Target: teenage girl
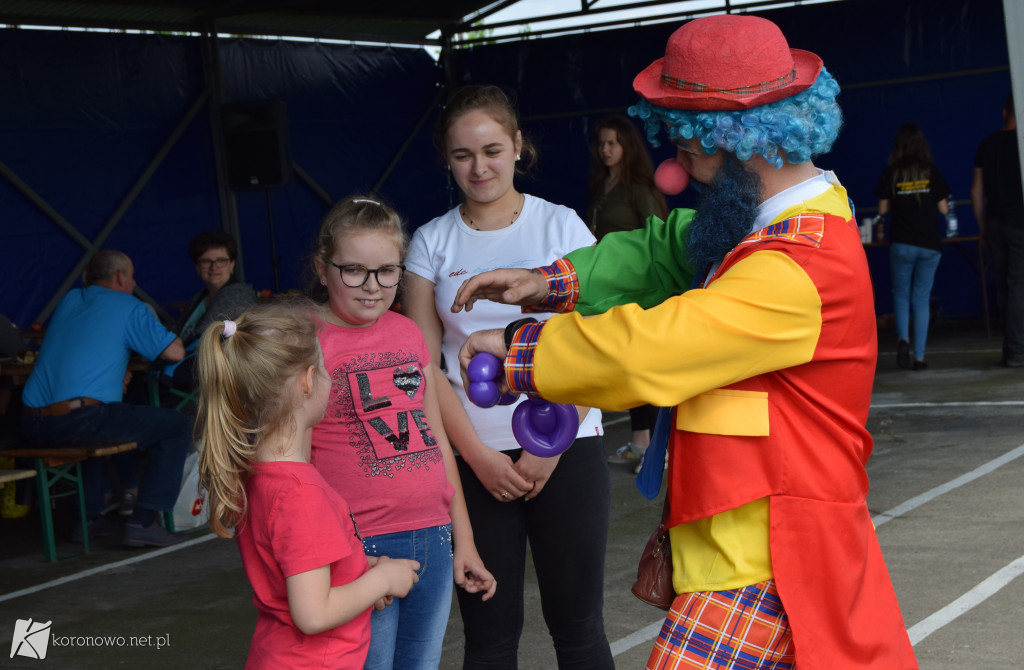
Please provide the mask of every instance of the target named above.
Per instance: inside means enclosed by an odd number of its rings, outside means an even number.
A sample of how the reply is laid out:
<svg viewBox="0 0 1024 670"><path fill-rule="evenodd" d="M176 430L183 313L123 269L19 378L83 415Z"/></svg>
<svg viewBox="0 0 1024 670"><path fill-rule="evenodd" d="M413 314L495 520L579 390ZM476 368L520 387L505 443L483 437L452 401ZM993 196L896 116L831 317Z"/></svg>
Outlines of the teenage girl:
<svg viewBox="0 0 1024 670"><path fill-rule="evenodd" d="M459 453L458 464L480 554L503 587L488 604L458 593L465 636L464 669L515 667L525 611L524 588L528 545L539 582L542 612L553 641L560 668L606 669L614 667L602 615L605 555L610 507L610 477L601 442L601 411L578 408L582 424L572 447L555 458L541 458L522 451L511 432L512 405L482 409L469 402L462 387L457 351L468 336L478 330L503 327L524 317L519 307L479 302L471 312L452 313L450 306L463 280L485 270L512 266L530 268L547 265L575 249L592 245L595 238L573 210L518 191L513 178L536 160L536 151L519 127L517 115L508 97L498 86L461 87L446 104L435 129L434 144L464 197L462 204L416 230L407 261L409 271L403 284L403 309L422 328L434 360L445 356L449 384L441 393L445 429Z"/></svg>
<svg viewBox="0 0 1024 670"><path fill-rule="evenodd" d="M655 186L653 164L639 132L633 122L622 116L613 115L597 123L591 143L591 156L589 182L590 205L588 209L590 226L599 241L608 233L643 228L649 216L667 217L667 208L664 196ZM640 462L649 444L658 409L648 404L629 409L632 435L630 441L616 450L608 459L608 463L624 463L634 465L639 473Z"/></svg>
<svg viewBox="0 0 1024 670"><path fill-rule="evenodd" d="M437 669L450 611L453 582L488 601L497 586L477 552L455 461L441 422L436 389L446 382L434 364L422 334L411 320L391 310L403 272L403 258L407 242L400 216L378 200L363 196L342 200L326 216L317 240L314 268L328 295L328 310L319 337L331 383L326 418L314 429L312 461L330 485L346 497L359 524L366 554L416 559L421 566L418 583L406 597L371 615L372 636L366 669Z"/></svg>
<svg viewBox="0 0 1024 670"><path fill-rule="evenodd" d="M234 529L244 568L253 589L258 616L246 668L362 668L369 645L370 607L383 607L395 596L404 596L416 581L416 561L380 559L369 567L347 504L309 463L311 430L322 419L330 386L316 336L317 323L310 315L314 305L273 304L248 310L235 321L214 322L206 329L199 344L198 375L201 394L196 423L202 439L199 476L209 495L211 529L224 538Z"/></svg>

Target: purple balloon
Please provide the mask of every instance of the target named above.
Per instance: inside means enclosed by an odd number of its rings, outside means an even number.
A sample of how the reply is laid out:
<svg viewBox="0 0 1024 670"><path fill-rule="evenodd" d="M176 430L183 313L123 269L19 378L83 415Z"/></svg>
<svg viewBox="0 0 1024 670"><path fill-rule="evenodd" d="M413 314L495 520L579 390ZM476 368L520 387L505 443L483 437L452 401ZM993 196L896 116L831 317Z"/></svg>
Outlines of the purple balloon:
<svg viewBox="0 0 1024 670"><path fill-rule="evenodd" d="M502 374L503 364L496 356L486 352L480 352L473 356L467 368L467 375L470 381L477 382L485 382L494 381Z"/></svg>
<svg viewBox="0 0 1024 670"><path fill-rule="evenodd" d="M473 403L482 408L488 408L497 404L501 395L497 385L494 382L484 381L470 383L466 390L468 396Z"/></svg>
<svg viewBox="0 0 1024 670"><path fill-rule="evenodd" d="M513 434L523 449L532 454L542 457L552 457L560 454L570 447L578 432L579 420L575 407L571 405L551 403L542 399L530 397L516 408L513 414L512 424Z"/></svg>
<svg viewBox="0 0 1024 670"><path fill-rule="evenodd" d="M553 432L556 424L556 416L555 411L551 402L546 404L538 404L532 407L530 414L531 423L535 431L547 435Z"/></svg>

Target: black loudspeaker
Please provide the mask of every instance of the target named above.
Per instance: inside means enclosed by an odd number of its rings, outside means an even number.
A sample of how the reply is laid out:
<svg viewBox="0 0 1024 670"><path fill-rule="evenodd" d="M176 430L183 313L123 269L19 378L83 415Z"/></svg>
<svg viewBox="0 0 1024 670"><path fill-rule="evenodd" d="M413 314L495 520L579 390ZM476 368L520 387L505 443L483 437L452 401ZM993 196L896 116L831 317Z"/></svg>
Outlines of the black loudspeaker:
<svg viewBox="0 0 1024 670"><path fill-rule="evenodd" d="M286 184L292 177L292 164L288 138L286 108L282 101L267 100L224 104L222 109L229 181L232 188L239 190L274 187Z"/></svg>

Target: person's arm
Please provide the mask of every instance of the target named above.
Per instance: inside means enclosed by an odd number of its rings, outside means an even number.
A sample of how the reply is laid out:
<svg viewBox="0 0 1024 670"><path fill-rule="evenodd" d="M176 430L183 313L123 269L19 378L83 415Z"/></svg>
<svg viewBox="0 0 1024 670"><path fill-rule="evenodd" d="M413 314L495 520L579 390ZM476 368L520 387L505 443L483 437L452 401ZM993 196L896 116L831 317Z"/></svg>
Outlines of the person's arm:
<svg viewBox="0 0 1024 670"><path fill-rule="evenodd" d="M185 351L184 346L180 337L175 337L175 339L160 353L158 357L163 360L170 362L176 362L182 360L185 355Z"/></svg>
<svg viewBox="0 0 1024 670"><path fill-rule="evenodd" d="M878 215L883 216L889 212L890 206L890 199L878 199Z"/></svg>
<svg viewBox="0 0 1024 670"><path fill-rule="evenodd" d="M444 429L450 443L471 468L484 487L498 500L502 500L501 494L506 493L517 498L531 490L533 485L516 472L510 457L489 447L480 440L465 410L450 383L437 384L437 397ZM417 324L424 337L430 352L431 360L441 361L442 324L435 308L433 282L411 272L406 272L403 279L403 313ZM453 360L448 365L459 364Z"/></svg>
<svg viewBox="0 0 1024 670"><path fill-rule="evenodd" d="M576 312L585 315L599 314L614 306L635 302L646 309L689 289L696 271L688 262L686 243L689 226L694 214L693 210L672 210L666 222L652 216L643 229L607 234L597 245L576 249L551 266L531 270L505 269L486 272L466 280L457 293L451 311L470 310L474 301L482 299L523 306L525 311Z"/></svg>
<svg viewBox="0 0 1024 670"><path fill-rule="evenodd" d="M505 386L515 392L537 394L553 402L575 403L615 410L647 404L668 408L699 394L761 374L811 361L822 327L821 300L815 285L800 266L783 253L765 249L740 260L706 289L694 289L645 311L632 304L614 308L604 314L582 319L577 313L554 316L543 324L529 324L519 328L505 357ZM459 353L464 366L478 350L498 354L506 352L502 330L474 332ZM775 290L780 284L787 287L786 291Z"/></svg>
<svg viewBox="0 0 1024 670"><path fill-rule="evenodd" d="M689 261L687 247L688 230L695 212L688 209L674 209L664 222L656 217L649 218L645 227L635 230L608 234L598 245L576 249L564 257L571 263L578 279L579 294L574 310L583 315L601 314L611 307L635 302L643 308L653 307L672 295L677 295L689 289L696 272Z"/></svg>
<svg viewBox="0 0 1024 670"><path fill-rule="evenodd" d="M443 423L435 389L445 386L450 389L450 384L435 364L431 363L426 370L427 382L424 397L424 410L444 460L446 477L454 492L450 502L449 513L452 521L454 582L470 593L483 592L482 600L487 601L494 595L497 585L493 576L486 568L477 551L459 474L454 455L443 428Z"/></svg>
<svg viewBox="0 0 1024 670"><path fill-rule="evenodd" d="M421 565L416 561L407 559L391 559L381 556L377 563L360 577L346 584L331 587L330 566L326 565L312 570L287 577L285 581L290 613L295 624L304 634L311 635L335 628L351 620L374 605L379 600L388 596L404 597L418 580L416 572Z"/></svg>
<svg viewBox="0 0 1024 670"><path fill-rule="evenodd" d="M986 238L986 222L983 171L981 167L974 167L973 176L970 194L973 212L978 225L980 239L983 244Z"/></svg>

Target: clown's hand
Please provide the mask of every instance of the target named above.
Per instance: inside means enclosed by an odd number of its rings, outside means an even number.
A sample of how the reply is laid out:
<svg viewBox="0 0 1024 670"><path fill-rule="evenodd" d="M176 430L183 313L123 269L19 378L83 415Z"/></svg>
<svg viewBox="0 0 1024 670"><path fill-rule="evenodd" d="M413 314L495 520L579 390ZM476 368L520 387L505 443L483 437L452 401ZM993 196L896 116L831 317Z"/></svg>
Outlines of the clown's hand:
<svg viewBox="0 0 1024 670"><path fill-rule="evenodd" d="M508 268L490 271L477 275L463 282L456 295L450 311L456 313L464 309L470 311L475 301L483 299L505 304L525 306L535 305L549 295L547 279L536 269Z"/></svg>
<svg viewBox="0 0 1024 670"><path fill-rule="evenodd" d="M467 371L470 362L477 353L484 352L491 353L501 361L505 360L507 350L504 344L504 331L500 329L494 329L473 332L463 345L459 353L459 360L464 388L469 388L470 382ZM498 376L497 382L501 392L508 391L503 374Z"/></svg>

